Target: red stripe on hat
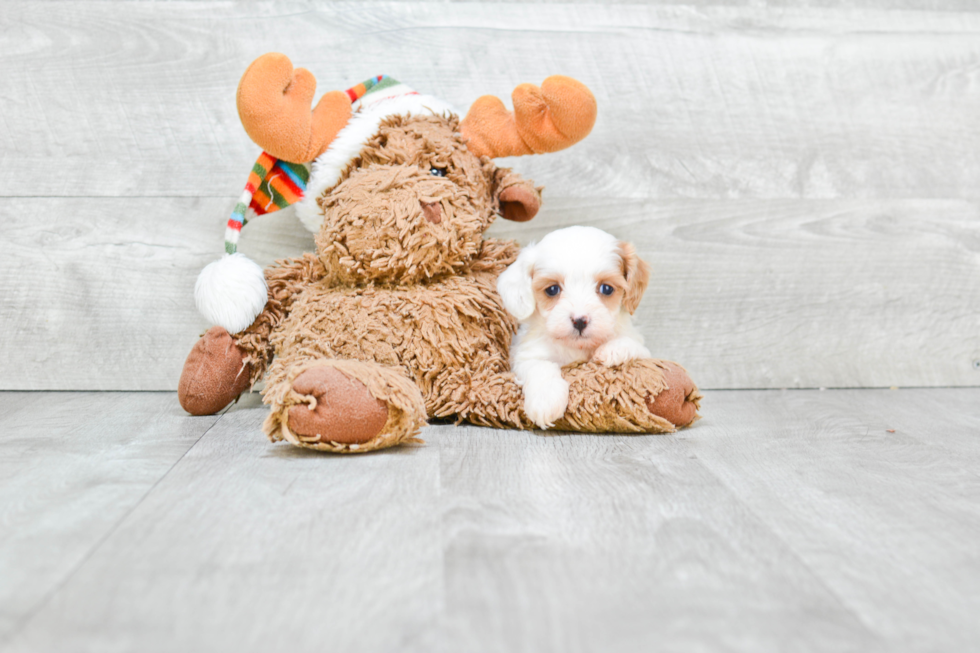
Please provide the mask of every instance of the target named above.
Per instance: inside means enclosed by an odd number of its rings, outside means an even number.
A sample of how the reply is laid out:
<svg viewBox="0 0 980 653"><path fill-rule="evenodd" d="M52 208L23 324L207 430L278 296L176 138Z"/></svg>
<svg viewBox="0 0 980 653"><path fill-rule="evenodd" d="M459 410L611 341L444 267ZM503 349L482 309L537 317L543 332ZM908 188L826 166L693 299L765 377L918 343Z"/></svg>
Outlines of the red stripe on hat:
<svg viewBox="0 0 980 653"><path fill-rule="evenodd" d="M278 210L278 207L272 202L270 197L260 188L253 196L250 206L256 214L263 215Z"/></svg>
<svg viewBox="0 0 980 653"><path fill-rule="evenodd" d="M235 231L240 232L243 224L233 219L228 219L227 227L232 229Z"/></svg>
<svg viewBox="0 0 980 653"><path fill-rule="evenodd" d="M295 197L291 198L291 203L297 201L302 198L304 193L303 190L298 187L287 174L281 172L272 183L274 188L282 194L286 195L282 188L289 190Z"/></svg>

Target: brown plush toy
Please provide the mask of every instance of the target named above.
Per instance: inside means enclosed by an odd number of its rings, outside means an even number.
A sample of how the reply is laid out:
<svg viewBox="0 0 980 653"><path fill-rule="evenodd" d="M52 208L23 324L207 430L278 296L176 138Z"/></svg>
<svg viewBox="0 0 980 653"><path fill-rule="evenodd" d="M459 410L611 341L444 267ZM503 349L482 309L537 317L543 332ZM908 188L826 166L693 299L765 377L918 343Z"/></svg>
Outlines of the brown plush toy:
<svg viewBox="0 0 980 653"><path fill-rule="evenodd" d="M497 277L518 255L517 243L483 238L494 218L529 221L540 208L540 191L512 171L494 166L492 158L562 150L587 136L595 120L595 99L584 85L568 77L550 76L540 88L522 83L513 93L513 114L496 97L480 97L461 122L447 105L381 76L346 92L328 92L311 112L315 81L308 71L294 68L283 54L267 54L255 61L242 77L238 94L239 112L247 133L266 151L242 200L258 211L298 198L295 214L316 232L316 253L278 262L263 272L234 250L240 219L230 221L228 256L203 271L195 292L200 309L215 323L190 352L179 383L180 404L193 415L218 412L268 372L264 400L271 410L264 427L271 440L333 452L370 451L412 440L429 418L447 418L501 428L535 428L523 413L522 393L508 369L508 351L517 323L505 310L495 288ZM591 362L562 371L570 386L568 409L555 430L632 433L669 433L696 420L700 393L680 365L657 360L636 360L613 369ZM303 180L304 164L312 161L312 172ZM297 183L276 188L288 177Z"/></svg>

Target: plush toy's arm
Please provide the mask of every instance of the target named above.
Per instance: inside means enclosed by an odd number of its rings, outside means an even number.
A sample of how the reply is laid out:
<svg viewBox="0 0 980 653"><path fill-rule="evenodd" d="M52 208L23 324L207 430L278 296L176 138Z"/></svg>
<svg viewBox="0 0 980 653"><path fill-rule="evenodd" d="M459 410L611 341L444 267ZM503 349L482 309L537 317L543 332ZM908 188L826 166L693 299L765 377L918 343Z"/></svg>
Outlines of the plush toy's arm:
<svg viewBox="0 0 980 653"><path fill-rule="evenodd" d="M233 337L244 353L244 361L250 368L250 383L254 384L263 374L274 353L269 341L271 331L285 319L293 303L306 287L326 276L326 271L321 261L313 253L307 253L303 257L281 260L264 271L268 287L268 300L263 310L248 328Z"/></svg>
<svg viewBox="0 0 980 653"><path fill-rule="evenodd" d="M292 305L305 287L325 276L325 268L313 254L307 254L301 258L283 260L264 271L268 289L266 305L247 329L231 336L223 326L214 325L196 343L186 359L178 385L178 398L185 410L194 415L214 414L226 406L261 378L273 355L270 339L271 332L287 315Z"/></svg>

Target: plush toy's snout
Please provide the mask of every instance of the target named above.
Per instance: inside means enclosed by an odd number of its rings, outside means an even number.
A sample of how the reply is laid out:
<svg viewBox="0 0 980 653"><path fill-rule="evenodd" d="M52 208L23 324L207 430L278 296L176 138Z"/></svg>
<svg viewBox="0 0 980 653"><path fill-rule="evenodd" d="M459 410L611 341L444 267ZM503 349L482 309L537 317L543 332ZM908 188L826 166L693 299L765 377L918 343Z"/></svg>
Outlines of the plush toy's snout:
<svg viewBox="0 0 980 653"><path fill-rule="evenodd" d="M440 202L427 202L424 200L419 200L422 211L424 216L427 221L433 224L441 224L442 220L442 210Z"/></svg>

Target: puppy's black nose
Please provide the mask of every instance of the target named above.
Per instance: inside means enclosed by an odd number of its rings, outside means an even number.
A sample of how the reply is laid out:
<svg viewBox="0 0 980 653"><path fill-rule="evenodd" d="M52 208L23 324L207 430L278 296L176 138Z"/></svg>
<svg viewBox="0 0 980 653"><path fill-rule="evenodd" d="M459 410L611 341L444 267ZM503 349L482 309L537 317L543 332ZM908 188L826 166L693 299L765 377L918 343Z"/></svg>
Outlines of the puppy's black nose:
<svg viewBox="0 0 980 653"><path fill-rule="evenodd" d="M588 324L588 318L582 317L577 318L572 318L572 322L573 326L579 333L581 335L585 329Z"/></svg>

